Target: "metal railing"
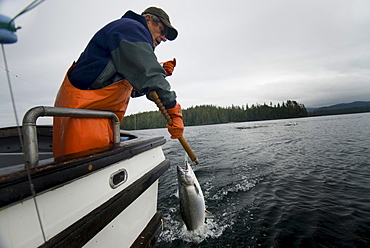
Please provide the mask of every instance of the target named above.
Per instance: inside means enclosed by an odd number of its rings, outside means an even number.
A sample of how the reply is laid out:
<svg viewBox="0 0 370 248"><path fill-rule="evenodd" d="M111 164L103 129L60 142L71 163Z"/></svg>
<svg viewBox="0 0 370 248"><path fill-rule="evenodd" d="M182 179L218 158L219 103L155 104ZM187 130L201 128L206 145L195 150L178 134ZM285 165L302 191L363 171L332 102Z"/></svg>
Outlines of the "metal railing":
<svg viewBox="0 0 370 248"><path fill-rule="evenodd" d="M111 119L113 126L114 144L120 143L120 123L119 119L115 113L109 111L105 111L82 109L65 108L55 107L39 106L31 109L26 113L23 119L22 133L23 133L23 147L26 168L33 168L37 166L39 161L38 146L37 132L36 125L36 120L40 117L50 116L67 117L86 117L107 118Z"/></svg>

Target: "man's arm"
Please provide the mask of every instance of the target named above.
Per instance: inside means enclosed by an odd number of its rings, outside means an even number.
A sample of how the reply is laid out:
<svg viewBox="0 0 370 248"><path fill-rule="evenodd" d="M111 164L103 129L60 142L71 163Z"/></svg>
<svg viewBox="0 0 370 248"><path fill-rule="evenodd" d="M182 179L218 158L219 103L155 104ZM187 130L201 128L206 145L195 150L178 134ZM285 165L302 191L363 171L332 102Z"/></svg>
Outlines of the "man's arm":
<svg viewBox="0 0 370 248"><path fill-rule="evenodd" d="M148 42L148 38L145 30L135 29L135 32L131 33L130 39L124 39L120 40L118 45L111 53L115 65L118 73L122 75L131 83L133 87L141 91L146 94L152 91L156 91L166 108L173 108L176 103L176 95L174 91L172 91L169 83L165 78L166 74L164 69L158 62L152 47Z"/></svg>

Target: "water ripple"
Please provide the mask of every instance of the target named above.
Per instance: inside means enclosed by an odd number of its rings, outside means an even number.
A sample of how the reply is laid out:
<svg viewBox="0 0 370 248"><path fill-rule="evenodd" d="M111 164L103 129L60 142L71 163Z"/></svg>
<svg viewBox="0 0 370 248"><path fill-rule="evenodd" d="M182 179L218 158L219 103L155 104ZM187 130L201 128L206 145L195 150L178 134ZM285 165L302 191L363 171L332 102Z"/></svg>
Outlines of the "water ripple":
<svg viewBox="0 0 370 248"><path fill-rule="evenodd" d="M160 181L158 209L165 215L165 228L157 247L370 247L370 199L368 195L370 188L370 159L368 127L370 120L370 114L333 116L248 123L239 123L201 127L193 127L187 130L190 143L202 163L195 171L204 193L207 208L214 214L215 218L207 221L207 226L203 233L193 236L183 230L181 225L173 220L173 216L178 210L178 199L176 195L177 179L174 165L182 163L184 156L183 149L174 142L167 142L165 151L173 166Z"/></svg>

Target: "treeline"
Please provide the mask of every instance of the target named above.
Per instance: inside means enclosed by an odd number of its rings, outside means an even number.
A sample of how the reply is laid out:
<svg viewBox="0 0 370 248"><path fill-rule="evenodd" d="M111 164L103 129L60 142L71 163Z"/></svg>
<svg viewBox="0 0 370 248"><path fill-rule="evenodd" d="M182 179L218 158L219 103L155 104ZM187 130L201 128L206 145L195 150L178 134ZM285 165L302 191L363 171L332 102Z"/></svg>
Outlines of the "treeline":
<svg viewBox="0 0 370 248"><path fill-rule="evenodd" d="M285 103L274 105L271 102L268 106L265 102L263 105L255 104L242 106L220 107L212 105L205 105L192 107L183 110L183 117L185 125L188 126L225 123L234 122L240 122L279 119L302 117L308 116L307 110L303 104L300 104L295 101L289 100ZM166 121L159 111L152 111L148 112L140 113L125 117L121 125L121 128L126 130L162 128L166 126Z"/></svg>
<svg viewBox="0 0 370 248"><path fill-rule="evenodd" d="M345 114L356 113L361 113L370 112L370 105L366 105L368 106L358 106L342 108L322 108L309 112L309 116L314 116L333 115Z"/></svg>

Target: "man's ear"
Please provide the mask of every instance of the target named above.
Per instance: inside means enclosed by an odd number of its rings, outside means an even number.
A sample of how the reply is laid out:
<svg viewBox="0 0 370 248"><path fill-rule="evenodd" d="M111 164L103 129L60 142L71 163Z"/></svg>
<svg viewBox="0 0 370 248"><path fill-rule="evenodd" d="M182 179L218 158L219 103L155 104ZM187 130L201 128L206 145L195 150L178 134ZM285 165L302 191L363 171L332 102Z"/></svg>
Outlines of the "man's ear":
<svg viewBox="0 0 370 248"><path fill-rule="evenodd" d="M151 16L147 14L145 15L145 19L148 23L151 19Z"/></svg>

